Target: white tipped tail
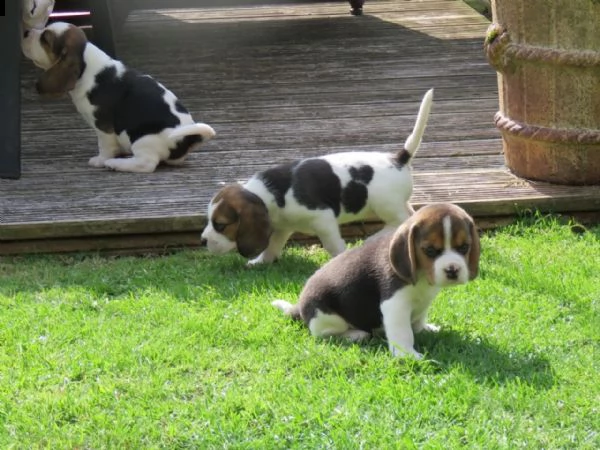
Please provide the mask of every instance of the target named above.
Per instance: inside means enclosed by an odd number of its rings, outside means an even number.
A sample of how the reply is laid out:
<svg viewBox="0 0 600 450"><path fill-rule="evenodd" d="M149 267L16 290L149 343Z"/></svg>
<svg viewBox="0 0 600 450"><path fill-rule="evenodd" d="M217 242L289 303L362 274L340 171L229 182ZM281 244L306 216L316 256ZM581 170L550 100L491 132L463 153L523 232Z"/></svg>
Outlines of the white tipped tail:
<svg viewBox="0 0 600 450"><path fill-rule="evenodd" d="M286 315L298 320L300 316L299 310L297 305L293 305L285 300L274 300L271 304L280 310Z"/></svg>
<svg viewBox="0 0 600 450"><path fill-rule="evenodd" d="M169 139L177 140L182 137L194 135L202 136L204 142L205 142L214 137L216 133L213 128L209 125L204 123L194 123L192 124L180 126L174 129L169 135Z"/></svg>
<svg viewBox="0 0 600 450"><path fill-rule="evenodd" d="M434 90L432 87L424 96L421 103L416 121L412 132L406 140L404 144L404 149L409 153L411 157L415 154L419 147L428 121L433 100L433 94Z"/></svg>

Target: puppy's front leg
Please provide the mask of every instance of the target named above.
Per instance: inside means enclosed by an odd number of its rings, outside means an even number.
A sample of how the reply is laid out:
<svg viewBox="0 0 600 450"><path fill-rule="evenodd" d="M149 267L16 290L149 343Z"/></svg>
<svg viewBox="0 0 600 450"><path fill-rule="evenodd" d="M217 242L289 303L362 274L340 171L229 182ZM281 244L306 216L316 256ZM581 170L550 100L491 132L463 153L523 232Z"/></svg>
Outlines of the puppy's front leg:
<svg viewBox="0 0 600 450"><path fill-rule="evenodd" d="M120 151L120 147L117 138L116 134L107 134L97 130L98 146L99 153L97 156L90 158L89 163L90 166L100 168L104 167L105 161L118 155Z"/></svg>
<svg viewBox="0 0 600 450"><path fill-rule="evenodd" d="M269 243L266 249L257 257L247 262L249 266L264 263L269 263L275 261L280 256L287 241L294 231L288 230L275 230L272 234L269 240Z"/></svg>
<svg viewBox="0 0 600 450"><path fill-rule="evenodd" d="M421 359L424 356L414 349L414 336L411 324L411 312L412 308L410 302L401 292L397 292L390 298L382 302L380 308L382 313L384 329L390 350L394 356L398 357L411 355L417 359Z"/></svg>

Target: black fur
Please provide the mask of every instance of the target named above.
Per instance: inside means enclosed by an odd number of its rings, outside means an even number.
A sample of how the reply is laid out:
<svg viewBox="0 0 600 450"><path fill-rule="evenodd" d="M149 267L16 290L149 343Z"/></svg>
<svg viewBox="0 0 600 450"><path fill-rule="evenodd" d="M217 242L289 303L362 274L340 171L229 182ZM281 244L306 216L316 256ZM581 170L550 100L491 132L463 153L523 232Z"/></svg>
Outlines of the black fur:
<svg viewBox="0 0 600 450"><path fill-rule="evenodd" d="M330 164L326 160L315 158L301 161L295 168L293 175L292 184L294 196L299 203L310 209L331 209L336 217L340 215L342 191L340 179L335 174Z"/></svg>
<svg viewBox="0 0 600 450"><path fill-rule="evenodd" d="M271 194L275 197L277 205L281 208L285 208L285 196L292 184L292 175L294 168L300 163L298 162L291 163L280 165L264 171L259 174L259 178L265 185Z"/></svg>
<svg viewBox="0 0 600 450"><path fill-rule="evenodd" d="M344 209L348 212L356 214L364 208L367 202L368 196L368 189L364 184L353 180L349 182L342 192L342 202Z"/></svg>
<svg viewBox="0 0 600 450"><path fill-rule="evenodd" d="M95 78L96 85L87 95L91 104L96 106L95 117L95 126L106 133L114 133L119 134L126 132L132 144L145 135L159 133L166 128L174 128L180 124L180 119L172 112L163 97L165 89L149 76L141 74L134 70L128 69L119 77L115 67L107 67L97 74ZM202 140L199 136L189 136L189 139L183 139L171 153L170 159L176 159L185 156L190 146ZM178 101L175 108L182 113L186 110Z"/></svg>
<svg viewBox="0 0 600 450"><path fill-rule="evenodd" d="M407 284L394 273L389 261L389 248L393 233L389 233L367 241L363 246L351 249L333 259L315 273L307 282L300 296L298 307L303 320L308 324L315 314L317 308L324 313L334 313L340 315L349 323L359 329L370 332L382 326L381 301L389 298L398 290Z"/></svg>
<svg viewBox="0 0 600 450"><path fill-rule="evenodd" d="M188 135L179 140L174 148L170 148L169 160L175 160L181 158L188 154L190 150L194 145L199 144L203 141L202 136L198 135Z"/></svg>
<svg viewBox="0 0 600 450"><path fill-rule="evenodd" d="M354 181L360 182L365 184L369 184L373 177L374 173L374 169L370 166L366 165L363 165L358 167L350 167L349 170L351 176Z"/></svg>
<svg viewBox="0 0 600 450"><path fill-rule="evenodd" d="M368 197L368 191L367 186L374 176L374 170L371 166L365 165L348 168L352 180L342 189L340 180L327 161L317 158L312 158L281 165L261 172L258 177L275 198L278 207L285 208L285 196L291 187L293 190L295 199L302 205L310 209L331 209L337 218L340 214L342 206L347 211L351 213L357 213L365 207Z"/></svg>
<svg viewBox="0 0 600 450"><path fill-rule="evenodd" d="M400 150L402 151L397 152L394 156L392 160L395 166L399 169L401 169L409 163L411 159L411 154L405 149Z"/></svg>

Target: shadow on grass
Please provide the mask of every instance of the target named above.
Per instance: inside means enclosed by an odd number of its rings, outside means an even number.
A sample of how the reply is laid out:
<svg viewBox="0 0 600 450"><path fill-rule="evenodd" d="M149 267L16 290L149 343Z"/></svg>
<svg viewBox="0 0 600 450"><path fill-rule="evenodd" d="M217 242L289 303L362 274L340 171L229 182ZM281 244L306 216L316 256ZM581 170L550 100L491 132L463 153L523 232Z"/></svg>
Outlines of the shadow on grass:
<svg viewBox="0 0 600 450"><path fill-rule="evenodd" d="M441 330L437 333L423 333L417 335L415 348L425 355L425 360L419 362L410 360L411 370L429 372L434 371L443 372L457 367L463 369L471 374L478 383L502 384L515 381L543 389L548 389L554 385L554 376L549 362L544 358L535 354L507 350L503 351L485 338L478 337L474 338L450 329L451 330ZM366 351L383 352L388 352L387 341L382 337L374 337L366 343L360 344ZM336 339L331 341L334 345L345 346L358 345L341 339Z"/></svg>
<svg viewBox="0 0 600 450"><path fill-rule="evenodd" d="M318 261L293 252L286 252L281 259L271 264L247 266L247 260L235 254L217 256L209 254L205 249L196 251L174 252L169 255L127 256L106 256L90 253L28 257L15 257L0 264L0 295L10 296L27 292L39 293L49 289L83 289L98 297L115 297L149 291L162 291L184 301L190 297L190 289L200 288L231 295L249 290L249 286L266 288L274 284L303 284L320 266ZM25 271L28 276L22 276L21 271ZM3 283L3 279L11 281Z"/></svg>
<svg viewBox="0 0 600 450"><path fill-rule="evenodd" d="M417 336L417 344L419 349L426 354L427 358L436 361L442 370L448 368L459 366L470 372L478 382L504 383L518 380L530 385L545 389L550 388L554 383L554 377L548 360L536 354L501 349L484 337L471 337L450 329L442 330L438 333L424 333Z"/></svg>

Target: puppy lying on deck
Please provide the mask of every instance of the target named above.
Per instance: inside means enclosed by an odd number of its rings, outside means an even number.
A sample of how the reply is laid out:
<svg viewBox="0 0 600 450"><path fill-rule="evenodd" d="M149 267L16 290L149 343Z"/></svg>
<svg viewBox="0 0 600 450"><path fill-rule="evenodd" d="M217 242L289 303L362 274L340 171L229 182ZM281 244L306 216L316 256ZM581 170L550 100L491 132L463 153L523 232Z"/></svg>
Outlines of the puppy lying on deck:
<svg viewBox="0 0 600 450"><path fill-rule="evenodd" d="M99 154L88 161L92 167L105 167L119 171L136 172L153 172L161 161L173 165L181 164L186 155L216 134L210 125L195 122L174 94L152 78L125 67L123 63L113 59L87 40L85 33L81 29L66 23L58 22L39 30L28 30L22 43L23 53L45 72L39 78L35 87L41 95L60 95L68 92L74 104L89 125L95 129L98 139ZM117 158L121 153L133 154L132 158Z"/></svg>
<svg viewBox="0 0 600 450"><path fill-rule="evenodd" d="M272 262L279 257L289 237L295 232L317 235L328 252L334 256L345 250L345 243L340 234L339 224L362 220L379 219L385 222L387 228L394 229L414 212L408 203L413 188L410 162L420 145L430 112L433 96L433 89L424 95L413 131L406 141L403 149L395 153L379 152L347 152L305 159L275 167L256 174L244 185L229 185L221 189L212 199L208 208L208 223L202 235L211 253L222 254L235 249L245 258L254 258L249 264Z"/></svg>
<svg viewBox="0 0 600 450"><path fill-rule="evenodd" d="M421 208L395 231L375 238L334 258L315 273L307 282L295 306L283 300L275 300L272 304L294 319L303 320L313 335L321 337L340 336L356 341L368 338L373 331L383 327L393 356L411 355L419 359L423 356L414 349L414 334L423 330L436 331L440 328L426 322L428 308L441 288L465 283L477 277L480 252L479 236L473 221L465 211L456 205L440 203Z"/></svg>

